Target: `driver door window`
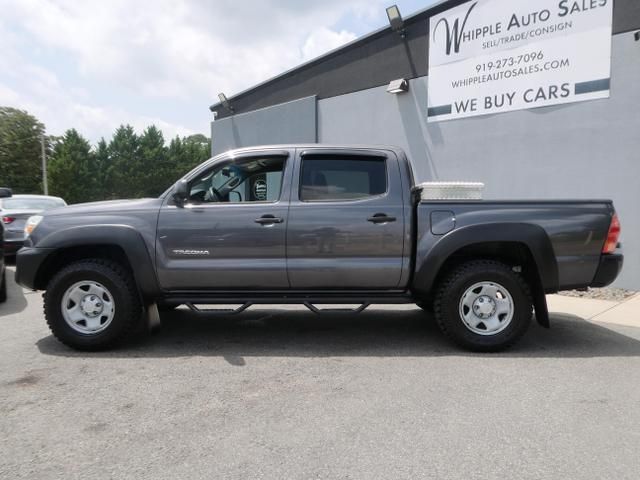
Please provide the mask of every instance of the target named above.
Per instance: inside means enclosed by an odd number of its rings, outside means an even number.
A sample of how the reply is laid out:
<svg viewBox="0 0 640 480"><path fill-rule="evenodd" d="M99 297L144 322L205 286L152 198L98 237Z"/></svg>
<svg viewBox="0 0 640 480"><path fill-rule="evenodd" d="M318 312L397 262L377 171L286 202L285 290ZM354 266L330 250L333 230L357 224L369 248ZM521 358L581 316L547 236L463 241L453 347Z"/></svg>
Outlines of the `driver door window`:
<svg viewBox="0 0 640 480"><path fill-rule="evenodd" d="M190 192L189 199L190 203L235 203L258 202L275 202L279 200L285 164L285 157L267 157L230 161L216 166L202 174L190 183Z"/></svg>

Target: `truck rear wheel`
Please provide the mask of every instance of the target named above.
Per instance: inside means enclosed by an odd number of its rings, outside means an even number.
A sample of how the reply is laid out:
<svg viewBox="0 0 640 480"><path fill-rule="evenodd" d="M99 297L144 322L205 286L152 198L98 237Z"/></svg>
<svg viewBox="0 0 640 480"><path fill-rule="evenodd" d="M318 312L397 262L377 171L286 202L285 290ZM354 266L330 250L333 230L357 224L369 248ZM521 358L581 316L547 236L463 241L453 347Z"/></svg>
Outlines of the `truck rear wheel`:
<svg viewBox="0 0 640 480"><path fill-rule="evenodd" d="M79 350L92 351L105 349L120 343L135 330L141 319L142 308L132 275L118 263L101 259L90 259L74 263L60 270L50 281L44 296L44 311L47 322L54 336L67 346Z"/></svg>
<svg viewBox="0 0 640 480"><path fill-rule="evenodd" d="M532 319L532 302L529 287L523 278L506 265L500 262L489 260L478 260L465 263L457 267L445 277L437 289L434 306L436 320L443 333L456 343L470 350L487 352L504 350L514 344L526 331Z"/></svg>

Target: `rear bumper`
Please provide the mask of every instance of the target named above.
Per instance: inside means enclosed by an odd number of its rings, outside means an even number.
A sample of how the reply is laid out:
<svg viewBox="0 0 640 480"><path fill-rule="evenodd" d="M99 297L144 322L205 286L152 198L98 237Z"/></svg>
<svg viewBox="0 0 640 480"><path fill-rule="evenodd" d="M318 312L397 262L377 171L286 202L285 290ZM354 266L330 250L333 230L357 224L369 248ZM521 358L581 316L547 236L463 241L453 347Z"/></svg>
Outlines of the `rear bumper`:
<svg viewBox="0 0 640 480"><path fill-rule="evenodd" d="M603 254L600 259L600 262L594 278L590 286L593 287L605 287L611 284L617 277L622 269L624 256L621 254Z"/></svg>
<svg viewBox="0 0 640 480"><path fill-rule="evenodd" d="M15 279L18 284L26 288L34 290L37 289L36 286L37 274L42 264L50 253L52 252L52 249L40 248L27 248L29 247L20 249L16 257L16 266Z"/></svg>

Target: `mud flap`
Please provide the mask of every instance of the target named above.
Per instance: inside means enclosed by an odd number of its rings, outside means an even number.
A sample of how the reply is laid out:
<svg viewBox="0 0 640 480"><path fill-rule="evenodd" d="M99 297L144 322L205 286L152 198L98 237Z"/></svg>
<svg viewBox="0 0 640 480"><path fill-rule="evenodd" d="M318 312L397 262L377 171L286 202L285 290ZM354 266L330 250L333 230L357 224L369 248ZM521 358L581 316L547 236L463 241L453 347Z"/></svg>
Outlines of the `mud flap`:
<svg viewBox="0 0 640 480"><path fill-rule="evenodd" d="M161 325L161 321L157 305L155 302L146 306L143 313L142 320L142 325L145 332L150 333L156 332L160 329Z"/></svg>
<svg viewBox="0 0 640 480"><path fill-rule="evenodd" d="M544 291L540 288L536 288L534 294L534 302L535 316L538 323L542 326L546 328L550 328L550 322L548 308L546 298Z"/></svg>

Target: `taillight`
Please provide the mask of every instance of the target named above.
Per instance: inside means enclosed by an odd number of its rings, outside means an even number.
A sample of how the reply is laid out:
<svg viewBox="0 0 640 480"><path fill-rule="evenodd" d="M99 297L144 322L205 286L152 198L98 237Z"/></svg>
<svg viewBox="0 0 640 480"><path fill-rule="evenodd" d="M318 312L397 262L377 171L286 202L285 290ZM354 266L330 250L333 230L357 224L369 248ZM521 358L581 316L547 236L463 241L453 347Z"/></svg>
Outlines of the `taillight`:
<svg viewBox="0 0 640 480"><path fill-rule="evenodd" d="M621 228L618 216L614 212L609 228L606 241L602 250L602 253L606 254L613 253L617 247L619 236L620 236Z"/></svg>
<svg viewBox="0 0 640 480"><path fill-rule="evenodd" d="M15 219L15 218L7 216L3 216L2 218L2 222L5 224L9 224L13 222Z"/></svg>

